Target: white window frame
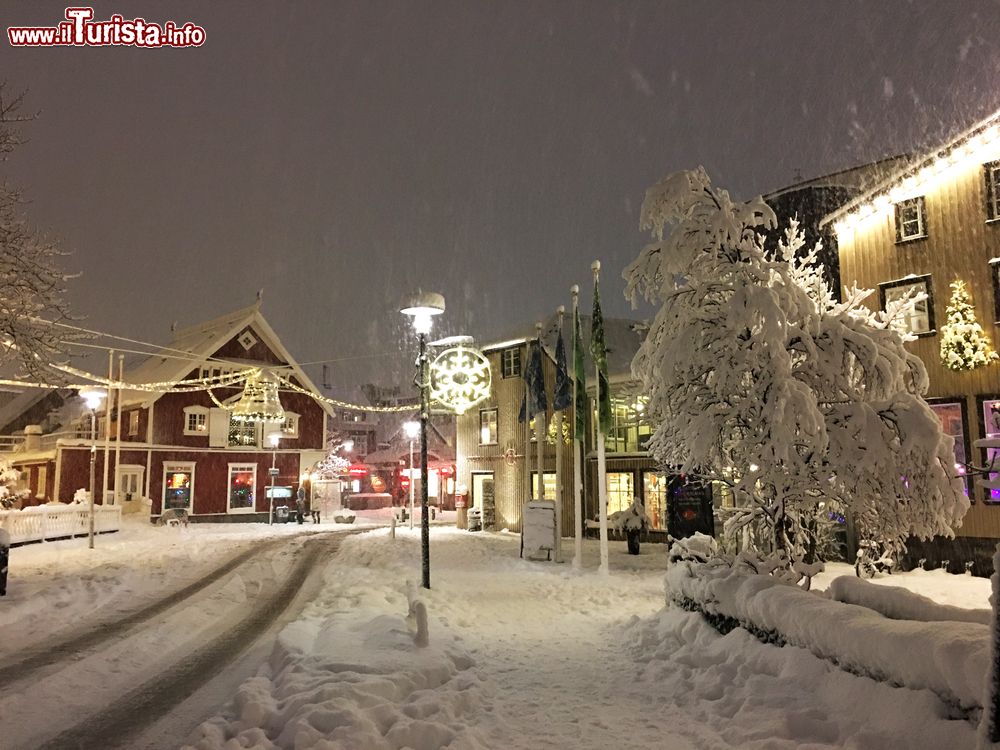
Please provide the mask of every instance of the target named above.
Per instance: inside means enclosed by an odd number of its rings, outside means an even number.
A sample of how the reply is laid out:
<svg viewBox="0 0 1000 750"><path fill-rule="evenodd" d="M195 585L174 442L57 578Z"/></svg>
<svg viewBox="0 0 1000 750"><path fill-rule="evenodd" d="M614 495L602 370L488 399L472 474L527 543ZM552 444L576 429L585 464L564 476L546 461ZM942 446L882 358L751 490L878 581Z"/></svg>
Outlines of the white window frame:
<svg viewBox="0 0 1000 750"><path fill-rule="evenodd" d="M260 341L254 334L250 328L247 328L238 336L237 341L247 352Z"/></svg>
<svg viewBox="0 0 1000 750"><path fill-rule="evenodd" d="M238 463L228 463L226 491L226 506L228 514L241 514L256 513L257 490L257 471L258 467L256 463L238 462ZM230 507L232 480L234 471L241 472L252 471L253 475L253 504L247 508L234 508Z"/></svg>
<svg viewBox="0 0 1000 750"><path fill-rule="evenodd" d="M895 214L897 225L897 242L906 242L927 237L926 214L926 204L923 195L901 201L895 205ZM916 232L906 233L906 225L915 223ZM915 218L906 218L905 213L911 210L915 210Z"/></svg>
<svg viewBox="0 0 1000 750"><path fill-rule="evenodd" d="M166 478L169 473L177 472L188 473L190 476L190 490L188 506L180 510L186 510L189 514L193 514L193 505L195 497L195 470L196 466L195 462L170 461L163 464L162 473L161 514L167 510L165 506L166 498L167 483Z"/></svg>
<svg viewBox="0 0 1000 750"><path fill-rule="evenodd" d="M922 286L922 291L927 295L924 300L915 304L910 314L907 318L908 331L918 337L936 335L936 324L933 305L934 301L931 274L920 276L915 276L879 284L880 309L884 311L891 294L894 298L898 298L897 290L904 295L909 288ZM922 330L914 330L913 321L919 318L926 320L926 328Z"/></svg>
<svg viewBox="0 0 1000 750"><path fill-rule="evenodd" d="M499 439L499 410L495 407L481 409L479 412L479 445L483 446L498 445ZM492 411L493 416L491 421L496 431L492 435L492 440L488 441L484 441L484 426L483 421L485 416Z"/></svg>
<svg viewBox="0 0 1000 750"><path fill-rule="evenodd" d="M184 407L184 425L183 434L186 436L208 436L209 410L207 407L199 406ZM200 417L201 429L191 429L191 417Z"/></svg>
<svg viewBox="0 0 1000 750"><path fill-rule="evenodd" d="M988 196L987 205L987 222L993 222L1000 221L1000 161L994 161L983 165L984 170Z"/></svg>
<svg viewBox="0 0 1000 750"><path fill-rule="evenodd" d="M285 410L285 421L281 426L279 431L282 439L294 439L299 437L299 424L300 414Z"/></svg>
<svg viewBox="0 0 1000 750"><path fill-rule="evenodd" d="M502 349L500 353L501 377L504 379L517 377L521 376L523 363L522 362L520 346L514 346ZM514 367L515 354L516 358L517 368ZM508 368L508 354L510 361Z"/></svg>
<svg viewBox="0 0 1000 750"><path fill-rule="evenodd" d="M227 427L227 434L226 447L230 450L255 450L261 448L262 430L259 423L239 423L243 425L252 425L255 432L254 443L248 443L232 444L230 438L233 427L232 413L230 411L229 416L229 421Z"/></svg>
<svg viewBox="0 0 1000 750"><path fill-rule="evenodd" d="M137 436L139 433L139 421L140 409L133 409L128 412L128 436Z"/></svg>

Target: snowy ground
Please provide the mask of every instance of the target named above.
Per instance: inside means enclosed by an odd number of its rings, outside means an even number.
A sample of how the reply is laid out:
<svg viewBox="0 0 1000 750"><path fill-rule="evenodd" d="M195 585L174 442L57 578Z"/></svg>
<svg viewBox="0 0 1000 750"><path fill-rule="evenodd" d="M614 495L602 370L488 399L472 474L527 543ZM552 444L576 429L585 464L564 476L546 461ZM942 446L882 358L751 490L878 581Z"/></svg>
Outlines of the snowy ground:
<svg viewBox="0 0 1000 750"><path fill-rule="evenodd" d="M663 607L664 546L644 545L641 557L626 556L623 543L612 543L611 577L598 576L596 543L586 542L584 568L519 560L516 534L471 534L440 525L432 528L432 591L423 593L431 619L431 645L424 650L414 647L408 621L407 582L420 580L419 530L400 527L394 541L385 527L343 540L283 630L268 630L232 679L186 705L184 721L160 723L156 742L128 747L177 747L200 718L217 710L186 742L192 748L396 749L557 748L972 748L974 730L968 722L949 718L949 711L932 693L895 688L848 674L800 649L765 646L740 629L721 637L697 615ZM129 521L121 533L100 536L93 551L84 538L12 549L9 594L0 601L0 665L17 659L26 646L128 612L184 587L251 547L338 528L334 525L199 525L167 529ZM259 593L280 584L293 562L276 553L252 562L192 599L186 608L147 624L134 637L164 650L147 663L138 658L140 640L45 669L34 682L13 686L0 700L0 748L25 749L52 705L60 705L59 715L87 711L82 701L116 689L128 689L129 669L142 679L171 663L171 642L188 651L179 633L205 639L246 615ZM878 584L902 586L943 603L970 608L986 606L989 581L935 571L918 571L875 579ZM814 581L818 590L853 568L835 565ZM385 523L384 512L360 517L354 527ZM88 680L101 690L79 690Z"/></svg>
<svg viewBox="0 0 1000 750"><path fill-rule="evenodd" d="M585 572L577 573L570 566L520 561L517 535L467 533L439 527L432 532L432 590L424 595L431 617L431 646L425 650L414 647L407 621L407 581L419 580L419 535L402 529L393 541L383 529L348 539L327 569L324 589L297 621L284 629L267 665L240 688L234 701L199 729L188 745L199 750L215 748L415 748L655 748L972 748L974 731L968 721L949 719L949 710L930 692L899 689L846 673L800 649L767 647L741 629L721 637L697 615L663 607L664 548L647 544L639 558L624 555L624 545L613 545L611 577L596 575L596 547L588 542ZM912 587L927 595L948 594L950 603L981 603L989 582L934 572L893 576L891 582Z"/></svg>

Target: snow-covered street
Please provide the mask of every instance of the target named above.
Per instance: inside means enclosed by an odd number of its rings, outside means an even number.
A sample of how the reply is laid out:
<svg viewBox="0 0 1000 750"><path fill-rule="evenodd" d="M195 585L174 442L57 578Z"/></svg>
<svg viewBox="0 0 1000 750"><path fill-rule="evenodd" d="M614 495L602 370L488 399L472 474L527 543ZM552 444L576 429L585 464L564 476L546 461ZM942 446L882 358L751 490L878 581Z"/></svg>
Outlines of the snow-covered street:
<svg viewBox="0 0 1000 750"><path fill-rule="evenodd" d="M6 635L0 656L5 690L0 705L5 750L50 747L103 734L108 748L417 748L774 748L972 748L974 728L928 691L902 689L850 674L800 648L767 646L740 628L722 637L698 615L664 605L665 547L645 544L639 557L626 555L624 543L612 543L611 576L599 576L597 544L586 541L584 566L519 560L517 534L472 534L441 525L432 528L432 591L422 593L430 614L430 647L416 648L407 619L409 582L419 580L419 530L373 528L353 536L314 534L344 529L333 525L152 527L129 523L121 534L100 537L94 552L80 539L13 549L11 588L0 609ZM878 579L878 583L903 586L944 604L982 608L988 595L988 580L919 570ZM287 581L308 541L337 538L340 546L309 561L308 585L274 626L248 619ZM185 665L200 649L241 628L258 628L208 673ZM854 569L836 563L814 581L820 590ZM156 709L127 713L154 684ZM149 618L139 615L179 591L186 597ZM53 653L45 648L82 633L84 642ZM49 624L34 629L43 610Z"/></svg>
<svg viewBox="0 0 1000 750"><path fill-rule="evenodd" d="M297 622L285 628L267 666L241 687L234 702L199 730L190 748L320 748L640 748L794 748L801 747L912 748L973 747L973 725L949 718L949 710L933 693L896 688L847 673L801 649L768 647L741 629L721 637L698 615L663 606L664 548L647 545L638 559L624 555L624 545L613 547L611 577L595 574L597 549L588 542L585 572L576 574L570 566L520 561L517 535L475 535L438 527L432 534L432 590L425 597L430 613L430 648L415 648L407 624L406 582L419 576L418 536L402 530L393 541L385 529L349 538L326 570L326 588ZM952 576L974 597L989 585L985 580ZM894 578L937 580L937 573Z"/></svg>

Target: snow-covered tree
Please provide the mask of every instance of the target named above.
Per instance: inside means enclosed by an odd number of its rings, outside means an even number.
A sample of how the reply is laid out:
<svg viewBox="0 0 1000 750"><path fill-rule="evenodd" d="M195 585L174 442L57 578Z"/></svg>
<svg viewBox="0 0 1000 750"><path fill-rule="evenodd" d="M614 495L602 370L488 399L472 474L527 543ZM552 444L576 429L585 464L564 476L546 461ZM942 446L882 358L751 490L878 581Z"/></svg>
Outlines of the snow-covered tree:
<svg viewBox="0 0 1000 750"><path fill-rule="evenodd" d="M940 358L944 365L950 369L958 371L974 369L997 361L998 357L981 326L977 321L969 292L964 281L957 279L951 283L952 295L946 311L947 321L941 330Z"/></svg>
<svg viewBox="0 0 1000 750"><path fill-rule="evenodd" d="M70 331L53 325L70 319L68 309L62 299L65 283L69 277L58 268L63 254L49 238L29 225L24 214L24 202L20 191L0 181L0 362L16 361L26 375L35 381L50 381L59 374L47 369L48 364L66 359L66 342L79 337ZM22 142L18 127L33 117L21 113L24 94L11 95L4 82L0 82L0 160L4 161Z"/></svg>
<svg viewBox="0 0 1000 750"><path fill-rule="evenodd" d="M713 187L704 169L672 174L648 190L641 213L642 228L651 230L654 240L624 272L627 296L642 295L660 308L633 363L633 372L644 384L655 429L649 450L665 465L731 486L739 502L770 529L773 549L786 552L789 561L805 552L810 526L821 501L832 501L852 511L866 533L900 545L909 536L951 535L969 505L953 475L953 444L922 396L928 387L926 370L918 358L906 351L896 325L913 299L892 302L886 312L871 312L862 303L870 292L851 288L842 303L835 300L816 261L816 248L795 260L804 240L796 225L789 228L775 258L765 254L761 229L777 224L774 213L760 197L745 203L732 200L727 192Z"/></svg>
<svg viewBox="0 0 1000 750"><path fill-rule="evenodd" d="M325 479L334 479L346 473L352 463L349 457L350 451L345 447L353 441L335 429L328 437L326 447L327 452L323 459L318 463L315 470L318 475Z"/></svg>
<svg viewBox="0 0 1000 750"><path fill-rule="evenodd" d="M19 507L29 494L23 487L19 489L21 473L14 468L10 462L5 459L0 459L0 509L9 509Z"/></svg>

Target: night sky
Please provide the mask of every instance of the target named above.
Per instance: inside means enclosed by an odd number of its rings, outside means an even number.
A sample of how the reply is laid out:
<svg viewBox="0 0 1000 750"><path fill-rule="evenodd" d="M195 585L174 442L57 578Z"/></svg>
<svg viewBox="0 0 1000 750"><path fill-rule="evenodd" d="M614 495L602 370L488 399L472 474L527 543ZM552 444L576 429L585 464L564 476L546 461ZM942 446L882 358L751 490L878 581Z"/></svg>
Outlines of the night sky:
<svg viewBox="0 0 1000 750"><path fill-rule="evenodd" d="M889 154L922 149L1000 107L1000 5L996 2L747 2L461 2L161 3L122 1L95 3L97 20L116 12L153 21L192 21L206 28L208 41L199 49L66 48L18 50L0 42L0 67L11 88L30 90L26 109L41 113L23 132L31 139L3 167L5 178L25 189L31 222L50 231L70 253L65 267L83 274L70 282L69 301L90 327L165 344L172 321L185 325L250 304L263 287L263 313L300 361L353 358L330 365L337 393L366 380L407 383L412 361L398 309L401 294L418 286L444 293L449 309L437 331L473 333L481 340L569 304L569 285L590 286L589 262L602 258L606 315L628 315L620 273L644 243L637 217L645 188L669 172L704 164L716 183L743 197ZM4 25L52 25L63 19L64 2L4 2Z"/></svg>

